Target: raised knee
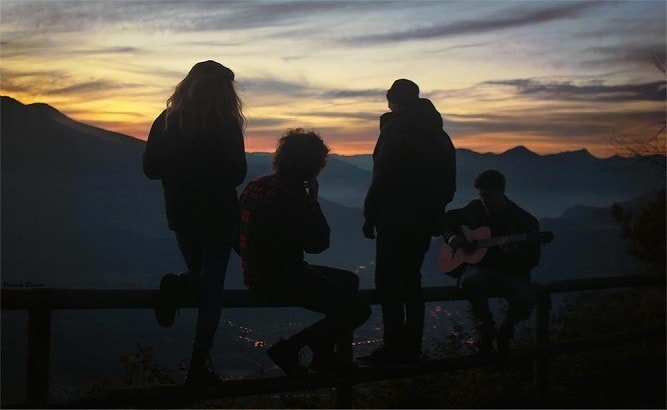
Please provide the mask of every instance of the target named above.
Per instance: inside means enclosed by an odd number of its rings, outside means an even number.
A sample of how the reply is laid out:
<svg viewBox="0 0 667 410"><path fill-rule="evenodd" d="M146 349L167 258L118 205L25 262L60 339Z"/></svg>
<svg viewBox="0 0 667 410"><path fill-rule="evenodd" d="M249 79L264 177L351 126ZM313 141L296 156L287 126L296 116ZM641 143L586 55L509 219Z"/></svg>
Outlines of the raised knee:
<svg viewBox="0 0 667 410"><path fill-rule="evenodd" d="M481 271L476 270L472 271L464 272L464 276L461 278L460 287L465 291L472 291L486 288L488 280L484 274Z"/></svg>
<svg viewBox="0 0 667 410"><path fill-rule="evenodd" d="M353 324L355 328L361 325L367 321L371 315L372 312L369 304L360 301L355 307L353 317Z"/></svg>

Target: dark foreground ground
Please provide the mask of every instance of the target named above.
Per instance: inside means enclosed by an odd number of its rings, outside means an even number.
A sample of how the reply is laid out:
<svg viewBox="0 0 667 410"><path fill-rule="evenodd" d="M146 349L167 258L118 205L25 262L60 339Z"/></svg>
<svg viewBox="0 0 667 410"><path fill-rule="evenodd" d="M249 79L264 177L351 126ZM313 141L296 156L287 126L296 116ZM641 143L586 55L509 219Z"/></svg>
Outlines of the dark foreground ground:
<svg viewBox="0 0 667 410"><path fill-rule="evenodd" d="M662 344L663 349L649 353L635 351L627 346L586 353L563 355L552 360L550 392L546 400L540 400L537 395L537 388L533 380L533 364L529 362L509 365L504 368L490 368L451 372L444 374L357 385L354 390L354 408L554 408L563 409L586 408L634 408L663 409L667 408L666 360L663 339ZM335 402L332 390L318 390L308 392L243 398L232 400L216 400L196 403L190 408L332 408Z"/></svg>

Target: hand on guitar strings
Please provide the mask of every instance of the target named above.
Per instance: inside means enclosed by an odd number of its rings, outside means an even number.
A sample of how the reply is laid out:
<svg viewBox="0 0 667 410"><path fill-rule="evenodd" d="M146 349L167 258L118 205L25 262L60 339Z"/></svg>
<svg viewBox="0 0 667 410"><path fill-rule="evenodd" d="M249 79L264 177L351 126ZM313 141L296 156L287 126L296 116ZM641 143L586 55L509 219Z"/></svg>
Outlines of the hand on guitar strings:
<svg viewBox="0 0 667 410"><path fill-rule="evenodd" d="M469 242L468 242L466 238L462 236L456 235L452 235L449 239L447 243L452 249L452 255L459 249L468 250L475 245Z"/></svg>

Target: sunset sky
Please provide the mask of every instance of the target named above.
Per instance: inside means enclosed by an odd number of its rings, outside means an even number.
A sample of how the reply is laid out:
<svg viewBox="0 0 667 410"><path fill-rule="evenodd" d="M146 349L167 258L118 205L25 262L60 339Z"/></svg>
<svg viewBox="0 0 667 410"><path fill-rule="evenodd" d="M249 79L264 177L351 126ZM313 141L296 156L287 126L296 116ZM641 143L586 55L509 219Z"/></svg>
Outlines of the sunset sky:
<svg viewBox="0 0 667 410"><path fill-rule="evenodd" d="M247 117L246 144L248 151L273 151L277 137L289 127L316 128L337 154L371 153L378 133L378 118L386 109L385 91L396 78L409 78L419 84L423 97L430 98L443 115L445 126L457 147L497 153L521 144L540 154L586 149L603 158L618 152L609 139L621 134L641 134L665 117L665 77L652 62L652 54L665 55L666 1L584 2L544 1L245 1L241 2L97 1L0 1L0 6L0 93L27 103L46 102L76 120L143 139L176 85L196 62L213 58L234 70Z"/></svg>

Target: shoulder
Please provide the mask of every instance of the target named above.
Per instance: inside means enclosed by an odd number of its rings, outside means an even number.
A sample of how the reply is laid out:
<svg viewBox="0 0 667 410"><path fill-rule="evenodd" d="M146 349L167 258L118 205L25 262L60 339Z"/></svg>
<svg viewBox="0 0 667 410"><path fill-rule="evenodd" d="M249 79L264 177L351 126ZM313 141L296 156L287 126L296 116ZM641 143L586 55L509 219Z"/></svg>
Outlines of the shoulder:
<svg viewBox="0 0 667 410"><path fill-rule="evenodd" d="M484 206L481 200L479 199L475 199L471 201L463 208L463 209L470 212L475 212L479 211L484 212L485 210Z"/></svg>
<svg viewBox="0 0 667 410"><path fill-rule="evenodd" d="M515 203L513 201L509 200L512 211L519 220L527 224L537 224L538 222L537 218L530 213L519 206Z"/></svg>
<svg viewBox="0 0 667 410"><path fill-rule="evenodd" d="M153 122L153 128L158 128L162 129L166 128L166 126L167 110L165 109L157 116Z"/></svg>
<svg viewBox="0 0 667 410"><path fill-rule="evenodd" d="M392 112L387 112L383 114L382 114L380 118L380 128L382 131L382 128L390 122L394 117L394 113Z"/></svg>
<svg viewBox="0 0 667 410"><path fill-rule="evenodd" d="M275 186L277 183L276 179L274 175L266 175L264 176L259 176L251 180L248 184L248 186Z"/></svg>
<svg viewBox="0 0 667 410"><path fill-rule="evenodd" d="M388 113L392 116L382 125L378 142L382 141L382 143L387 144L394 147L398 145L399 146L406 144L410 145L411 137L410 127L405 115L400 115L393 113Z"/></svg>
<svg viewBox="0 0 667 410"><path fill-rule="evenodd" d="M485 212L481 200L476 199L471 201L463 207L454 209L447 211L447 214L474 214L481 213Z"/></svg>
<svg viewBox="0 0 667 410"><path fill-rule="evenodd" d="M155 121L164 121L164 120L167 116L168 109L165 109L161 111L156 118Z"/></svg>
<svg viewBox="0 0 667 410"><path fill-rule="evenodd" d="M166 136L167 130L167 123L166 119L167 117L166 110L164 110L156 117L151 126L148 137L148 142L155 140L162 140Z"/></svg>

